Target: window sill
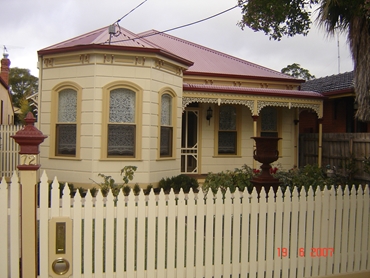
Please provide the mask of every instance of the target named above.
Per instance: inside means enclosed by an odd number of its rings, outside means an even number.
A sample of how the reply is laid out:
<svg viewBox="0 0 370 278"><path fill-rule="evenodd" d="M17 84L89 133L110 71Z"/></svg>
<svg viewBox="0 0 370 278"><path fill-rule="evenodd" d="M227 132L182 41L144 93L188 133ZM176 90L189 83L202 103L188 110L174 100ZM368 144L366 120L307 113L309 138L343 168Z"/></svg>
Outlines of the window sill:
<svg viewBox="0 0 370 278"><path fill-rule="evenodd" d="M99 161L142 161L142 159L140 158L135 158L119 157L103 157L105 158L100 158Z"/></svg>
<svg viewBox="0 0 370 278"><path fill-rule="evenodd" d="M49 159L62 160L69 160L78 161L82 161L82 159L77 157L60 156L59 156L50 156Z"/></svg>
<svg viewBox="0 0 370 278"><path fill-rule="evenodd" d="M240 155L215 155L211 157L215 158L242 158L242 156Z"/></svg>
<svg viewBox="0 0 370 278"><path fill-rule="evenodd" d="M165 161L172 160L176 160L176 158L174 157L163 157L161 158L157 158L156 161Z"/></svg>

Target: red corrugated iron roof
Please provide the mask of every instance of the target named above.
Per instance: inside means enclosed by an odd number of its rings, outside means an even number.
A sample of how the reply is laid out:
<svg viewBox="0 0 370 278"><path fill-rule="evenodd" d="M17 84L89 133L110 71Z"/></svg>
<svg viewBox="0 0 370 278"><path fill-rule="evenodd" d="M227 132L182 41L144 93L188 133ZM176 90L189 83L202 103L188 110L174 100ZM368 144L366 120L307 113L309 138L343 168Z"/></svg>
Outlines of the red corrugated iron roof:
<svg viewBox="0 0 370 278"><path fill-rule="evenodd" d="M236 87L232 86L205 85L201 84L193 84L183 83L183 90L194 91L211 92L228 93L237 94L260 95L276 96L285 97L308 98L317 98L322 99L325 97L319 93L310 91L288 90L277 89L261 88Z"/></svg>
<svg viewBox="0 0 370 278"><path fill-rule="evenodd" d="M158 52L166 56L181 60L188 66L190 66L185 75L227 76L232 77L264 79L273 79L288 82L298 82L299 80L290 76L281 73L235 57L182 39L171 35L152 30L137 34L121 27L114 37L109 34L108 27L105 27L77 37L76 37L40 50L39 55L64 51L71 51L75 49L90 47L103 48L128 49L132 50Z"/></svg>
<svg viewBox="0 0 370 278"><path fill-rule="evenodd" d="M194 65L188 69L185 74L228 75L244 77L246 76L251 77L271 79L280 79L289 80L297 82L297 79L292 77L259 65L238 58L203 46L186 40L153 30L138 34L140 37L147 36L145 39L166 50L177 54L177 55L194 62Z"/></svg>

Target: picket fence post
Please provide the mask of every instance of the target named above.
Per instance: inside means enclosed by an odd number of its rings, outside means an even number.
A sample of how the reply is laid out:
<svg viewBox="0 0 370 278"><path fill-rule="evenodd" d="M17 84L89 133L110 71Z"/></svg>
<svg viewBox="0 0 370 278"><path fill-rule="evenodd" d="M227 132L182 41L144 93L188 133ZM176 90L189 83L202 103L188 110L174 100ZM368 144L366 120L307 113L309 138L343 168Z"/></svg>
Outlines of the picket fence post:
<svg viewBox="0 0 370 278"><path fill-rule="evenodd" d="M39 146L47 136L43 135L34 125L35 119L30 111L25 118L26 125L22 130L18 131L15 135L11 136L20 147L20 162L17 167L19 171L21 180L21 195L22 209L21 214L22 218L21 225L21 247L22 253L21 257L22 277L37 277L37 252L36 213L36 200L37 170L41 167L37 162L39 151Z"/></svg>

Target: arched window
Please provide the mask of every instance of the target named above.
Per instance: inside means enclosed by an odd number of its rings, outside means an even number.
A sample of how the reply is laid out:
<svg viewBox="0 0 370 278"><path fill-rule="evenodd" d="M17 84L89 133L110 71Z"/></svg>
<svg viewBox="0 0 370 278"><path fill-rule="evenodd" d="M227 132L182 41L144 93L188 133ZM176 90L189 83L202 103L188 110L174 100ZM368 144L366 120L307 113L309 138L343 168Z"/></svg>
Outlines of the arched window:
<svg viewBox="0 0 370 278"><path fill-rule="evenodd" d="M161 106L160 129L160 157L172 157L173 147L173 134L172 111L172 96L166 93L161 96Z"/></svg>
<svg viewBox="0 0 370 278"><path fill-rule="evenodd" d="M136 110L136 93L130 89L124 88L119 88L109 91L109 117L107 127L107 157L136 157L136 131L137 127Z"/></svg>
<svg viewBox="0 0 370 278"><path fill-rule="evenodd" d="M62 89L58 94L58 114L56 126L56 140L55 155L77 156L76 155L77 129L77 91L73 89Z"/></svg>

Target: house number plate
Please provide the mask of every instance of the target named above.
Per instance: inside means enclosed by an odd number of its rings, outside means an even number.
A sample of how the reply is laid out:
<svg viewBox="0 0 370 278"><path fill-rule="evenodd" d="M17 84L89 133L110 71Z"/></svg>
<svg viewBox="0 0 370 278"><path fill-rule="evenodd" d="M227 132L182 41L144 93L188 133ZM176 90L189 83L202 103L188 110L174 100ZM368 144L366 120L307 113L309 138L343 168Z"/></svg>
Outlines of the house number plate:
<svg viewBox="0 0 370 278"><path fill-rule="evenodd" d="M24 154L20 156L20 164L23 165L36 165L36 155L30 155Z"/></svg>

